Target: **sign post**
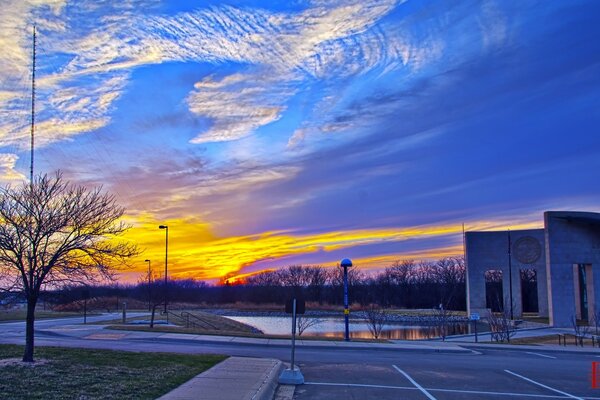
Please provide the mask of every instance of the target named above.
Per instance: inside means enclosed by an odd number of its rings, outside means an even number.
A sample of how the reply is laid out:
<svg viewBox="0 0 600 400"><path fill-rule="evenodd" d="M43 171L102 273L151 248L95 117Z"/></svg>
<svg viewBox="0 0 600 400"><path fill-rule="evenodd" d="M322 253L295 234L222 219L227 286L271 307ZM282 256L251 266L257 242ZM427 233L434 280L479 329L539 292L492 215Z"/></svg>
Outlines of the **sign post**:
<svg viewBox="0 0 600 400"><path fill-rule="evenodd" d="M352 267L352 263L350 259L343 259L340 265L343 269L344 293L344 308L345 330L345 341L350 341L349 332L349 310L348 287L348 267Z"/></svg>
<svg viewBox="0 0 600 400"><path fill-rule="evenodd" d="M305 304L304 300L298 300L294 297L286 302L285 312L292 314L292 335L291 364L291 368L285 370L280 374L279 381L280 384L291 384L296 385L304 383L304 378L300 370L295 368L295 339L297 322L296 321L297 313L304 314L305 310Z"/></svg>
<svg viewBox="0 0 600 400"><path fill-rule="evenodd" d="M296 308L297 302L296 298L293 298L292 315L292 343L291 364L291 370L294 371L295 355L295 345L296 323Z"/></svg>
<svg viewBox="0 0 600 400"><path fill-rule="evenodd" d="M479 313L471 313L469 317L472 322L474 327L475 341L477 344L478 342L477 322L478 321L480 320L480 316Z"/></svg>

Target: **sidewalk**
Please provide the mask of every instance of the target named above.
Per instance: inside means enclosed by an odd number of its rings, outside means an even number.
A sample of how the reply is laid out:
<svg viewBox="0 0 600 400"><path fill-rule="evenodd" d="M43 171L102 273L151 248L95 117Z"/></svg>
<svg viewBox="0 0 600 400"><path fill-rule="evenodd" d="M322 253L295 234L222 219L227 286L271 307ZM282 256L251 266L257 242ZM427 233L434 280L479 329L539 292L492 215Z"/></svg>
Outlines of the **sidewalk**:
<svg viewBox="0 0 600 400"><path fill-rule="evenodd" d="M338 341L312 340L305 340L296 338L296 348L317 348L330 347L349 349L394 350L445 353L468 353L471 351L466 349L455 343L431 341L393 341L386 343L377 343L353 341L346 342L342 340ZM139 331L112 330L106 329L103 333L118 333L124 336L119 339L138 340L151 339L194 342L240 344L252 344L291 348L291 339L278 339L226 336L204 335ZM88 339L94 339L94 336L82 337Z"/></svg>
<svg viewBox="0 0 600 400"><path fill-rule="evenodd" d="M277 382L282 366L282 361L271 359L236 357L231 357L193 378L177 388L159 398L159 400L194 400L198 399L207 400L271 400L277 387Z"/></svg>

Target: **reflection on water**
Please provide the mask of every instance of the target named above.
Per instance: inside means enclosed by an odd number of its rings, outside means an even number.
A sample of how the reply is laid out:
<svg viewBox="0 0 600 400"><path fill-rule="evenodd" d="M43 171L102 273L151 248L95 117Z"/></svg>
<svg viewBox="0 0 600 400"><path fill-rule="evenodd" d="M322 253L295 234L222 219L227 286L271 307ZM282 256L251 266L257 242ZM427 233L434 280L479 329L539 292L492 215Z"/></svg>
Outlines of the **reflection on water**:
<svg viewBox="0 0 600 400"><path fill-rule="evenodd" d="M432 338L440 336L440 327L403 324L390 324L385 326L381 336L382 339L417 340ZM289 335L291 332L291 317L255 316L226 316L228 318L253 326L266 334L281 335ZM303 335L344 338L344 321L340 318L326 317L328 318L321 318L321 322L306 329ZM351 338L371 339L372 335L369 331L367 323L359 320L351 320L349 326ZM468 324L462 323L457 324L453 324L448 327L448 335L463 334L468 333Z"/></svg>

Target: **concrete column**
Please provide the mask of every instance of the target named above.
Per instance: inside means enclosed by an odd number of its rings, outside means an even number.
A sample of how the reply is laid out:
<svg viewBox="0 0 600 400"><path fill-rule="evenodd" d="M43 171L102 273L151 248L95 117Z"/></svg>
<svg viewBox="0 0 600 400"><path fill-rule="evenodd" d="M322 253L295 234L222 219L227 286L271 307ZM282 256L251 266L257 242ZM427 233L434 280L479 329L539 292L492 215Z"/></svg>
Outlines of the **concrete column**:
<svg viewBox="0 0 600 400"><path fill-rule="evenodd" d="M546 267L536 267L537 281L538 305L538 315L541 317L548 317L548 294L546 272Z"/></svg>
<svg viewBox="0 0 600 400"><path fill-rule="evenodd" d="M485 276L485 272L477 271L477 269L473 268L478 272L474 272L467 274L467 300L468 298L467 307L467 311L470 315L471 312L483 312L486 308L486 297Z"/></svg>
<svg viewBox="0 0 600 400"><path fill-rule="evenodd" d="M574 294L575 310L576 310L575 314L577 319L582 319L582 313L580 299L581 293L579 283L579 264L573 264L573 282Z"/></svg>
<svg viewBox="0 0 600 400"><path fill-rule="evenodd" d="M571 327L571 317L576 316L574 279L573 268L573 264L553 264L547 263L547 276L548 284L550 324L556 327Z"/></svg>
<svg viewBox="0 0 600 400"><path fill-rule="evenodd" d="M589 315L588 318L589 322L592 323L594 319L599 316L600 308L600 272L597 265L595 267L591 264L587 264L586 269L587 278L588 310Z"/></svg>
<svg viewBox="0 0 600 400"><path fill-rule="evenodd" d="M522 301L521 284L520 269L517 265L516 266L513 259L512 270L512 292L513 314L514 318L517 319L522 317ZM505 287L505 293L506 305L510 307L510 287ZM509 274L507 267L506 276L506 282L508 283ZM510 308L506 310L510 312Z"/></svg>

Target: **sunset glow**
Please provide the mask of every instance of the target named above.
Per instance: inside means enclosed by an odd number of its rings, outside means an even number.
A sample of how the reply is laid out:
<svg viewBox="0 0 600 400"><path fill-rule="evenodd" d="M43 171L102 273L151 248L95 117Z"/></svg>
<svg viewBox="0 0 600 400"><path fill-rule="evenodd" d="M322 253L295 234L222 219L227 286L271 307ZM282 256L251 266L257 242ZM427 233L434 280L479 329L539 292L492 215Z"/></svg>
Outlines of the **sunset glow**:
<svg viewBox="0 0 600 400"><path fill-rule="evenodd" d="M164 274L165 232L157 226L169 225L169 275L173 278L193 278L217 282L239 280L261 271L299 264L333 266L346 256L366 271L380 269L401 258L428 259L462 254L462 224L468 230L500 230L543 226L543 210L598 211L600 172L600 44L596 19L600 3L592 1L533 2L505 1L302 0L298 1L216 0L197 2L142 0L97 2L92 0L7 0L3 3L0 35L0 184L14 184L27 179L29 170L32 48L33 25L37 32L35 173L50 173L60 168L67 180L112 192L126 211L125 221L132 226L126 237L145 251L120 275L123 282L136 282L147 270L146 258L151 260L155 274Z"/></svg>

